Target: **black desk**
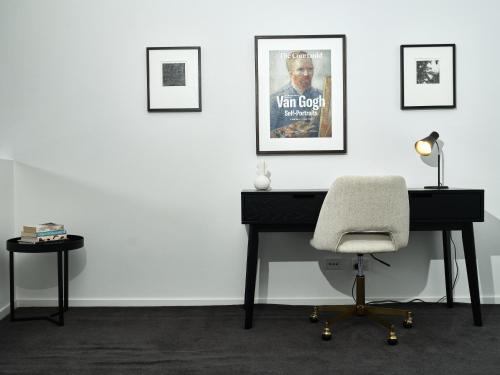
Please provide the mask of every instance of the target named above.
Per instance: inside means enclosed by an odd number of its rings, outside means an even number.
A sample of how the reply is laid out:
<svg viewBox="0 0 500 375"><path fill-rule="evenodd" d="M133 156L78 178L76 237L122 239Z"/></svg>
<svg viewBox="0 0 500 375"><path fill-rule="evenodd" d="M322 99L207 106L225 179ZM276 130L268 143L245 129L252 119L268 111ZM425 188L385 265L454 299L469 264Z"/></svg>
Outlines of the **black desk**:
<svg viewBox="0 0 500 375"><path fill-rule="evenodd" d="M473 228L473 222L484 222L484 190L458 189L437 190L419 189L409 189L410 215L410 231L442 231L447 303L449 307L453 307L450 231L461 230L474 323L477 327L482 325ZM327 190L278 190L266 191L244 190L241 194L241 204L242 224L249 224L245 295L245 329L252 327L258 252L259 232L306 232L313 231Z"/></svg>
<svg viewBox="0 0 500 375"><path fill-rule="evenodd" d="M33 244L18 243L19 237L7 240L7 251L9 251L10 294L10 321L16 321L35 320L46 319L64 327L64 311L68 311L68 251L78 249L84 246L84 238L77 235L68 235L68 239L62 240L44 242ZM58 278L58 312L47 317L35 317L15 318L15 293L14 270L14 252L23 253L44 253L57 252ZM58 321L55 321L50 318L55 315L58 315Z"/></svg>

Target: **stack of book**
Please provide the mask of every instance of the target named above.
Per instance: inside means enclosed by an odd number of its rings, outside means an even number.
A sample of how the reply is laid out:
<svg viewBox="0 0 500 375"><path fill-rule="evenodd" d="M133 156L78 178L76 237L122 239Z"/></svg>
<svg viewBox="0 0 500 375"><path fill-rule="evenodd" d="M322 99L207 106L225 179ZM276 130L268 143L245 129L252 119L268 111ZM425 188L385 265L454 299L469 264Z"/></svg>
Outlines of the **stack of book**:
<svg viewBox="0 0 500 375"><path fill-rule="evenodd" d="M49 223L40 224L31 226L23 226L23 230L21 233L21 237L18 243L26 243L33 244L41 242L60 240L67 239L67 234L63 224Z"/></svg>

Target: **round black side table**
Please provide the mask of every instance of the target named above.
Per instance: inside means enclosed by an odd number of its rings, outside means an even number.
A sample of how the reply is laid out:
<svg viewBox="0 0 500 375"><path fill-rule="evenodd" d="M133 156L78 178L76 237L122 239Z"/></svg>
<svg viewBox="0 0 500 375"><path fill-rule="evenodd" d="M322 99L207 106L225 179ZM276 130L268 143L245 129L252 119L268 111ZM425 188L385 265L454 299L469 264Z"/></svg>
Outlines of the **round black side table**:
<svg viewBox="0 0 500 375"><path fill-rule="evenodd" d="M20 237L9 239L6 243L7 251L9 251L10 294L10 320L14 321L39 320L43 319L51 321L64 327L64 311L68 311L68 251L78 249L84 247L84 237L76 235L68 235L68 239L62 240L50 241L33 244L19 243ZM14 253L46 253L57 252L58 280L58 312L46 317L31 317L15 318L15 294L14 271ZM51 319L56 315L58 315L58 321Z"/></svg>

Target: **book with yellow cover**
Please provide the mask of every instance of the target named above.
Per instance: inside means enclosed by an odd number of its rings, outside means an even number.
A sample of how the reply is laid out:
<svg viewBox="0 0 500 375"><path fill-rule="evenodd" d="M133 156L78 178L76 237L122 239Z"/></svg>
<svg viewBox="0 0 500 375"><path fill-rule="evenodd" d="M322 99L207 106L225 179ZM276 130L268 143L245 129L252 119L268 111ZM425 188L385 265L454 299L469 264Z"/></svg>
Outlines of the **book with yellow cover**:
<svg viewBox="0 0 500 375"><path fill-rule="evenodd" d="M33 225L27 225L23 226L23 232L28 233L34 233L52 231L60 230L64 230L64 225L50 222L41 224Z"/></svg>

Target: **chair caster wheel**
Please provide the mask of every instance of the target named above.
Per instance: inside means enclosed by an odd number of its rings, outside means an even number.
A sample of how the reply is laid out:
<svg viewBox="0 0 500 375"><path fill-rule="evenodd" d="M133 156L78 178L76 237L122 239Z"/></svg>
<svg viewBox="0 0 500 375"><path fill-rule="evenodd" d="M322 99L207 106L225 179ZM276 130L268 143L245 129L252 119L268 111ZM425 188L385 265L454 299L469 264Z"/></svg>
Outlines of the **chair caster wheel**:
<svg viewBox="0 0 500 375"><path fill-rule="evenodd" d="M387 339L387 343L392 346L397 345L398 341L397 337L396 339Z"/></svg>
<svg viewBox="0 0 500 375"><path fill-rule="evenodd" d="M403 323L403 327L407 329L412 328L413 326L413 325L412 321L404 320Z"/></svg>
<svg viewBox="0 0 500 375"><path fill-rule="evenodd" d="M313 311L309 317L309 319L311 323L315 323L319 321L318 312L318 308L316 307L314 307Z"/></svg>
<svg viewBox="0 0 500 375"><path fill-rule="evenodd" d="M331 340L332 336L332 333L328 323L327 321L325 324L325 327L322 333L322 340L327 341Z"/></svg>
<svg viewBox="0 0 500 375"><path fill-rule="evenodd" d="M403 322L403 327L406 328L412 328L413 326L413 322L412 313L410 312L407 313L407 317Z"/></svg>
<svg viewBox="0 0 500 375"><path fill-rule="evenodd" d="M391 325L387 339L387 343L392 346L397 344L398 343L398 339L393 325Z"/></svg>

